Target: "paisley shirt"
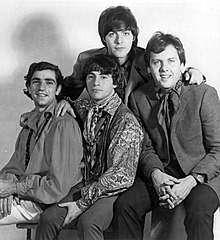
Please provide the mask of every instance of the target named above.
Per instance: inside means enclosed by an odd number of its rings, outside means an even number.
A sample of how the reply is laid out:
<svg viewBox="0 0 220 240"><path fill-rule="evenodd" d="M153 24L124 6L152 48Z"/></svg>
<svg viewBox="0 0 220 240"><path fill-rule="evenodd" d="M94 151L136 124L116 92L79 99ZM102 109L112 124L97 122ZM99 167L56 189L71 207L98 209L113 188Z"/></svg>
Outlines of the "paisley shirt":
<svg viewBox="0 0 220 240"><path fill-rule="evenodd" d="M77 201L77 205L83 212L100 198L112 196L124 191L130 187L131 187L134 181L143 139L143 134L142 129L134 115L121 101L117 94L114 94L107 104L102 110L103 114L97 119L97 128L100 128L99 122L103 122L104 117L108 116L110 120L107 131L107 138L102 138L106 130L106 129L99 135L95 143L97 151L96 152L99 156L103 151L103 141L105 142L104 157L104 162L105 168L96 179L89 179L81 191L82 198ZM86 125L88 114L94 104L89 99L83 99L74 101L74 107L77 114L79 114L84 123L84 127ZM86 131L84 128L84 139L86 135ZM95 129L95 135L99 132ZM93 158L94 155L90 154Z"/></svg>

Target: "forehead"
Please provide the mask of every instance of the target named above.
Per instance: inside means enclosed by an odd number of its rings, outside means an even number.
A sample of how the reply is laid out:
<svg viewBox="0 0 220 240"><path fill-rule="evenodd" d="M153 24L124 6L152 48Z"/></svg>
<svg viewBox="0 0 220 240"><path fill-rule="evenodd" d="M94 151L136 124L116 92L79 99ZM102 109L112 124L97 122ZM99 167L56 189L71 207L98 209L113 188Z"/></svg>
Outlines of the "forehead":
<svg viewBox="0 0 220 240"><path fill-rule="evenodd" d="M32 78L33 79L48 79L56 81L56 76L55 71L48 69L44 70L40 70L40 71L38 70L33 73Z"/></svg>
<svg viewBox="0 0 220 240"><path fill-rule="evenodd" d="M166 46L164 50L162 52L158 53L151 52L150 55L151 59L160 58L179 58L179 56L176 48L171 44L167 46Z"/></svg>
<svg viewBox="0 0 220 240"><path fill-rule="evenodd" d="M89 75L90 74L98 76L101 75L108 75L109 77L113 76L111 74L103 73L100 71L92 71L87 74Z"/></svg>

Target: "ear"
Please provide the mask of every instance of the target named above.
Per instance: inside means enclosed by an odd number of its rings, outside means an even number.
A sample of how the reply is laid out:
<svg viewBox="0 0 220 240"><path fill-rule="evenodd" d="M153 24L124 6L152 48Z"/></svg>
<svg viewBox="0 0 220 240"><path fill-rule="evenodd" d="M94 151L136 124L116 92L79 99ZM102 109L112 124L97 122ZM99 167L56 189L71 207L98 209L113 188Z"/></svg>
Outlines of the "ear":
<svg viewBox="0 0 220 240"><path fill-rule="evenodd" d="M150 75L151 72L150 67L147 67L147 71Z"/></svg>
<svg viewBox="0 0 220 240"><path fill-rule="evenodd" d="M180 68L181 73L184 73L185 71L185 67L183 63L181 63Z"/></svg>
<svg viewBox="0 0 220 240"><path fill-rule="evenodd" d="M113 83L113 88L114 90L117 86L118 85L114 85Z"/></svg>
<svg viewBox="0 0 220 240"><path fill-rule="evenodd" d="M61 93L62 86L60 85L59 84L56 90L56 95L59 95L60 91Z"/></svg>

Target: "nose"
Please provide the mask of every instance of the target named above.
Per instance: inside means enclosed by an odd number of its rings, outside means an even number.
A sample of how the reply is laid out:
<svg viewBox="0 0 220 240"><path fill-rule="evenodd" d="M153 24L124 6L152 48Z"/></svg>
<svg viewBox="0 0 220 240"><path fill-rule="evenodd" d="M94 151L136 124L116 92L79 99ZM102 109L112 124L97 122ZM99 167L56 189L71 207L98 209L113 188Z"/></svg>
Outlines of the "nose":
<svg viewBox="0 0 220 240"><path fill-rule="evenodd" d="M39 84L39 89L40 89L44 90L46 87L46 83L43 81L42 80Z"/></svg>
<svg viewBox="0 0 220 240"><path fill-rule="evenodd" d="M116 35L116 37L115 41L117 44L121 44L123 41L123 34L120 32L119 31Z"/></svg>
<svg viewBox="0 0 220 240"><path fill-rule="evenodd" d="M160 71L164 71L168 70L168 64L165 62L161 62Z"/></svg>
<svg viewBox="0 0 220 240"><path fill-rule="evenodd" d="M93 85L95 86L99 86L100 84L100 79L97 75L96 77L94 77Z"/></svg>

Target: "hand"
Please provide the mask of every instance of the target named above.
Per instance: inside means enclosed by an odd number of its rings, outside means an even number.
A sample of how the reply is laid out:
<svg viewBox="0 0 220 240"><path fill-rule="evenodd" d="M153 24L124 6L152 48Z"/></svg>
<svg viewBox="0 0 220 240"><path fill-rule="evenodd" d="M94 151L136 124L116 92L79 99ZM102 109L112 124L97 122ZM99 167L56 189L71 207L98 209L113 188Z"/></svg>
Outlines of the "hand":
<svg viewBox="0 0 220 240"><path fill-rule="evenodd" d="M0 179L0 198L2 198L7 197L16 193L16 184L12 182L10 182L6 180Z"/></svg>
<svg viewBox="0 0 220 240"><path fill-rule="evenodd" d="M76 204L76 202L68 202L66 203L62 203L57 205L61 207L66 207L68 208L68 212L63 224L63 226L64 226L70 223L79 216L82 212L78 207Z"/></svg>
<svg viewBox="0 0 220 240"><path fill-rule="evenodd" d="M173 186L172 190L177 197L177 199L175 199L172 201L175 206L179 205L188 195L192 189L194 187L198 184L197 183L193 176L190 175L186 177L178 180L180 180L180 183ZM159 198L162 200L163 200L163 197ZM160 205L162 205L161 203Z"/></svg>
<svg viewBox="0 0 220 240"><path fill-rule="evenodd" d="M67 112L73 117L75 118L76 117L74 111L71 106L69 102L65 100L61 100L57 105L55 109L55 116L57 117L62 116Z"/></svg>
<svg viewBox="0 0 220 240"><path fill-rule="evenodd" d="M189 84L195 84L200 85L204 80L203 75L198 69L194 68L187 68L185 72L184 71L184 76L187 81L189 81Z"/></svg>
<svg viewBox="0 0 220 240"><path fill-rule="evenodd" d="M28 120L29 116L31 113L29 112L25 113L23 113L20 117L20 122L19 123L21 127L26 127L26 121Z"/></svg>
<svg viewBox="0 0 220 240"><path fill-rule="evenodd" d="M163 198L159 201L162 201L167 204L165 204L166 208L168 203L169 208L174 208L173 200L177 200L177 197L173 191L172 188L173 185L180 183L180 181L172 176L160 171L161 170L157 169L152 172L151 176L153 183L155 189L159 197L159 200L163 195Z"/></svg>
<svg viewBox="0 0 220 240"><path fill-rule="evenodd" d="M11 214L11 209L13 197L13 195L11 195L5 198L0 198L0 212L2 216L2 217L6 217L6 216Z"/></svg>

